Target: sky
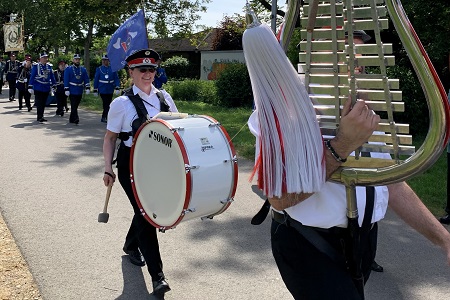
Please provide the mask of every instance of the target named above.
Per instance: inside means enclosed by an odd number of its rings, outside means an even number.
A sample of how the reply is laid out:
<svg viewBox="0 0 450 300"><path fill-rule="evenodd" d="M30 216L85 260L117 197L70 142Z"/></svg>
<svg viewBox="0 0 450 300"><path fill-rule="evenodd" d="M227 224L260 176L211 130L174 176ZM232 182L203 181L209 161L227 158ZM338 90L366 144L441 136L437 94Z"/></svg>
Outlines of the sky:
<svg viewBox="0 0 450 300"><path fill-rule="evenodd" d="M246 0L213 0L205 6L208 6L207 13L201 13L201 20L196 23L200 25L204 25L212 27L216 27L222 21L224 16L231 16L237 13L243 16L243 8L246 4Z"/></svg>

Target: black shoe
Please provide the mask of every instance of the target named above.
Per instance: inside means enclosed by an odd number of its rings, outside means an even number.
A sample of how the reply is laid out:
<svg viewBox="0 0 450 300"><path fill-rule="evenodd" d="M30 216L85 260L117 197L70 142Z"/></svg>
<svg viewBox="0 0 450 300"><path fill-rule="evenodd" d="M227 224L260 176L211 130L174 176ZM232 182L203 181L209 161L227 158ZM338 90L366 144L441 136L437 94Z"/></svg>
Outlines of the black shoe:
<svg viewBox="0 0 450 300"><path fill-rule="evenodd" d="M70 109L69 108L65 108L65 110L67 113Z"/></svg>
<svg viewBox="0 0 450 300"><path fill-rule="evenodd" d="M170 291L171 289L169 286L169 285L165 279L166 278L162 278L161 280L155 281L152 282L153 286L153 295L157 296L158 297L163 297L165 293Z"/></svg>
<svg viewBox="0 0 450 300"><path fill-rule="evenodd" d="M103 123L107 123L107 119L105 118L101 118L101 122Z"/></svg>
<svg viewBox="0 0 450 300"><path fill-rule="evenodd" d="M19 107L19 110L22 110L22 107Z"/></svg>
<svg viewBox="0 0 450 300"><path fill-rule="evenodd" d="M32 109L32 107L28 107L28 111L29 113Z"/></svg>
<svg viewBox="0 0 450 300"><path fill-rule="evenodd" d="M449 223L450 225L450 214L445 215L447 216L442 217L439 219L440 223L448 225Z"/></svg>
<svg viewBox="0 0 450 300"><path fill-rule="evenodd" d="M42 118L41 117L38 121L42 123L43 122L47 122L47 119Z"/></svg>
<svg viewBox="0 0 450 300"><path fill-rule="evenodd" d="M62 117L64 116L64 111L56 111L55 115L57 115L58 117L58 115Z"/></svg>
<svg viewBox="0 0 450 300"><path fill-rule="evenodd" d="M371 266L371 269L376 272L382 272L384 271L383 267L378 264L374 261L373 262Z"/></svg>
<svg viewBox="0 0 450 300"><path fill-rule="evenodd" d="M142 255L139 250L128 250L124 248L123 249L123 250L129 257L131 263L138 266L143 266L145 265L145 261Z"/></svg>
<svg viewBox="0 0 450 300"><path fill-rule="evenodd" d="M79 120L75 120L74 122L77 126L79 124Z"/></svg>

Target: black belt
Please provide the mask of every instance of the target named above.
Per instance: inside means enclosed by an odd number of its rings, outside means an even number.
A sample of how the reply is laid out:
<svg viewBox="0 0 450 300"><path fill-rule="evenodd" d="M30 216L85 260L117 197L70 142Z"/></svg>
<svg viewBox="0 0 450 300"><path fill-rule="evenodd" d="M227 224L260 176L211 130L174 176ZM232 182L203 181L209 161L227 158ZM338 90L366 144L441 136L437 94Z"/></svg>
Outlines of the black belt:
<svg viewBox="0 0 450 300"><path fill-rule="evenodd" d="M341 235L343 236L347 234L347 232L346 228L336 227L329 228L325 228L313 227L304 225L300 222L294 219L287 214L280 213L272 209L271 211L272 215L272 218L278 223L286 225L287 227L291 227L295 228L296 226L300 226L304 227L309 228L316 231L324 233ZM294 226L295 223L299 223L295 225Z"/></svg>
<svg viewBox="0 0 450 300"><path fill-rule="evenodd" d="M282 213L277 212L272 209L272 216L273 220L285 226L294 228L296 230L307 240L314 246L322 253L326 255L335 262L341 266L345 266L346 264L344 256L336 251L330 244L330 243L323 238L318 232L322 232L332 234L338 234L344 237L346 233L346 229L344 228L333 227L328 229L306 226L289 216L286 212Z"/></svg>

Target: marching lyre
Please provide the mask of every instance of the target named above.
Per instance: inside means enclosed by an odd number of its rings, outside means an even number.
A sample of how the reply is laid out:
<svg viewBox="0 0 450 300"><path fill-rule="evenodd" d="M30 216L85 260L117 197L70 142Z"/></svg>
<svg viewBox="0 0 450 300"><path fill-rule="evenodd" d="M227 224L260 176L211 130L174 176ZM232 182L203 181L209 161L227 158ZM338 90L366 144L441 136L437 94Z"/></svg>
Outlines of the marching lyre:
<svg viewBox="0 0 450 300"><path fill-rule="evenodd" d="M380 143L365 143L359 151L391 153L393 160L374 159L356 156L348 160L339 171L334 173L332 179L350 185L383 185L405 180L424 171L438 159L447 140L448 131L447 126L448 113L446 96L438 77L403 10L400 1L390 0L383 0L334 1L319 1L306 0L303 9L301 37L299 73L313 98L323 134L333 136L339 126L339 110L342 103L350 96L353 101L361 97L375 112L385 112L386 118L382 120L378 128L379 134L375 134L367 141ZM412 137L409 133L409 125L396 123L392 113L405 111L399 80L388 78L386 68L395 64L395 58L392 54L392 45L382 43L379 32L388 27L388 13L394 25L417 73L426 97L430 114L430 128L423 144L416 152L412 144ZM356 45L352 43L354 30L373 30L375 42ZM354 70L356 66L377 67L378 73L364 74L355 74ZM310 8L315 1L318 6L316 16L309 16ZM313 30L308 29L313 17L315 21ZM348 45L345 44L345 35L348 31ZM406 160L400 160L404 155L409 156Z"/></svg>

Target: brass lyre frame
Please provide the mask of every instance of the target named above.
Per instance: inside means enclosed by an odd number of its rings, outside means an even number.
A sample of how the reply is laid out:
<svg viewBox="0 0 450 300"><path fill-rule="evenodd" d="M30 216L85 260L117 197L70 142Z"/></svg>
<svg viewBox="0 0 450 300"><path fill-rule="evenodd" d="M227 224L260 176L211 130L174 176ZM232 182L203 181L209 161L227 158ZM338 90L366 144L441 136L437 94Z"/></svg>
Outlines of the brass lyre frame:
<svg viewBox="0 0 450 300"><path fill-rule="evenodd" d="M347 188L349 217L357 217L356 205L354 186L370 186L385 185L403 181L421 173L433 165L440 156L447 141L448 131L448 101L441 83L432 65L406 15L399 0L385 0L387 9L392 21L419 79L427 101L430 122L427 136L420 148L413 153L410 157L403 161L397 158L389 162L373 159L366 160L352 159L332 174L331 180L343 183ZM291 33L295 24L295 18L300 7L300 1L290 0L287 7L284 33L281 37L281 46L286 49L291 37ZM307 29L307 42L311 41L319 0L310 0L309 15ZM380 0L368 0L374 8ZM308 86L308 68L306 69L305 85ZM398 142L394 132L393 144ZM346 0L350 4L354 1ZM306 64L310 63L306 58Z"/></svg>

